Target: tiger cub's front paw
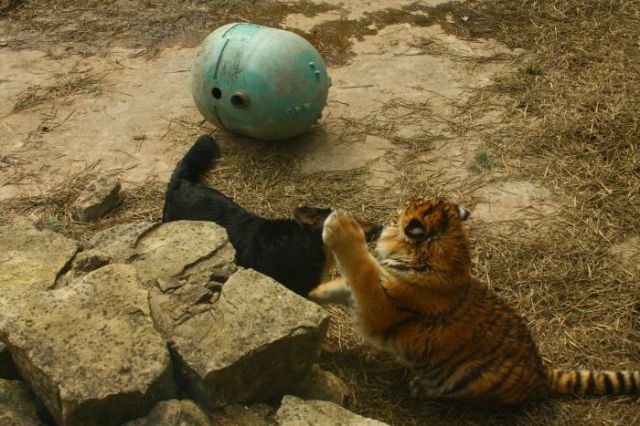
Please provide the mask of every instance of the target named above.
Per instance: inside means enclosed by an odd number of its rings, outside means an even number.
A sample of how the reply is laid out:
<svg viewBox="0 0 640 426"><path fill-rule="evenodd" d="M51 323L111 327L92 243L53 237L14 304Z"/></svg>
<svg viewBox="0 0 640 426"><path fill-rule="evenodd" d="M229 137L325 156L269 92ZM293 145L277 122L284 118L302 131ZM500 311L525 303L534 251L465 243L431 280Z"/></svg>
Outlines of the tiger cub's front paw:
<svg viewBox="0 0 640 426"><path fill-rule="evenodd" d="M344 278L340 278L320 284L308 294L309 298L317 303L322 305L330 303L334 303L348 305L351 295L350 290Z"/></svg>
<svg viewBox="0 0 640 426"><path fill-rule="evenodd" d="M330 249L337 253L357 246L361 246L365 244L365 236L360 226L351 215L344 211L340 210L336 210L330 214L324 223L323 231L322 235L323 241Z"/></svg>

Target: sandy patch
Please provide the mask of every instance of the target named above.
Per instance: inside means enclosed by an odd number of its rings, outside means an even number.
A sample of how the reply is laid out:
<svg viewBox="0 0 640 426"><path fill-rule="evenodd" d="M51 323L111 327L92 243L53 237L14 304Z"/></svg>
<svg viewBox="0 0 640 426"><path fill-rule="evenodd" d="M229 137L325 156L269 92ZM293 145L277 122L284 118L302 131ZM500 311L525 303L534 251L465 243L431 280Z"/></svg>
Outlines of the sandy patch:
<svg viewBox="0 0 640 426"><path fill-rule="evenodd" d="M549 190L526 181L512 181L483 187L474 192L473 196L482 200L474 207L473 217L494 224L508 224L517 220L519 224L528 224L537 219L544 219L549 216L553 216L560 210L560 206L553 198Z"/></svg>
<svg viewBox="0 0 640 426"><path fill-rule="evenodd" d="M306 32L311 32L315 26L327 22L345 19L346 13L342 11L329 11L331 12L320 13L311 17L301 13L290 14L283 20L282 26L286 29L295 29Z"/></svg>
<svg viewBox="0 0 640 426"><path fill-rule="evenodd" d="M332 5L338 6L348 11L347 19L359 19L365 16L366 13L370 13L387 9L398 9L415 3L415 1L409 0L312 0L313 2L318 4L325 3ZM428 0L420 2L421 5L433 7L445 3L449 2L449 0Z"/></svg>
<svg viewBox="0 0 640 426"><path fill-rule="evenodd" d="M43 193L53 184L65 179L68 175L92 167L98 167L107 173L120 176L125 184L138 183L150 178L166 180L173 168L175 156L170 141L164 138L172 123L184 116L195 117L199 116L191 98L188 70L194 53L194 49L169 49L154 59L130 58L127 51L103 57L93 57L86 59L70 55L63 59L51 59L39 52L3 52L3 65L0 69L0 80L6 80L6 84L0 85L6 95L0 98L0 110L6 114L12 110L19 94L31 85L56 86L55 75L76 70L96 76L100 81L100 94L72 94L61 99L52 99L21 112L7 115L0 119L0 138L6 142L0 147L0 155L15 159L16 167L0 169L0 182L4 183L0 197Z"/></svg>
<svg viewBox="0 0 640 426"><path fill-rule="evenodd" d="M612 254L618 257L623 264L629 271L640 272L640 237L636 236L628 239L623 242L612 247L610 250Z"/></svg>

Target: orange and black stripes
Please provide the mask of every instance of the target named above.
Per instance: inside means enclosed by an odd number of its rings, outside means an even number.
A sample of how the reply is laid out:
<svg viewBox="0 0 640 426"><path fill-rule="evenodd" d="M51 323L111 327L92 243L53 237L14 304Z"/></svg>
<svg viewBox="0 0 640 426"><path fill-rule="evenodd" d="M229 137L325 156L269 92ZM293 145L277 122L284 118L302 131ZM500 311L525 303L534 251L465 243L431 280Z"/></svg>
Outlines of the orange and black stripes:
<svg viewBox="0 0 640 426"><path fill-rule="evenodd" d="M354 304L353 315L365 337L393 353L408 364L417 376L410 383L412 396L451 399L486 405L502 406L517 405L551 395L638 395L640 388L640 371L567 371L545 367L525 320L485 286L471 277L471 267L469 241L462 223L469 215L467 211L454 204L438 198L409 200L394 222L383 230L376 247L377 259L369 255L364 244L353 245L352 241L357 237L347 215L331 215L326 223L323 237L337 259L342 272L348 279Z"/></svg>
<svg viewBox="0 0 640 426"><path fill-rule="evenodd" d="M547 373L548 379L548 386L551 393L555 395L572 395L595 396L624 395L636 395L640 394L640 371L603 371L581 370L571 370L549 369Z"/></svg>

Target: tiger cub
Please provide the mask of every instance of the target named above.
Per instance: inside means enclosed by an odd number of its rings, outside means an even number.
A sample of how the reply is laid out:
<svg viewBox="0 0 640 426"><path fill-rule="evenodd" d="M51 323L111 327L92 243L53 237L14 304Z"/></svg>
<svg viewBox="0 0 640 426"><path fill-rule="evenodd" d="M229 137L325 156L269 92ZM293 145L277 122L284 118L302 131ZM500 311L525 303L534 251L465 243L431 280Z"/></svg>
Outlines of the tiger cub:
<svg viewBox="0 0 640 426"><path fill-rule="evenodd" d="M416 374L410 384L411 396L458 400L481 404L510 406L552 395L578 394L589 395L638 394L640 387L640 371L565 371L545 366L524 320L485 286L471 277L469 241L462 223L470 214L464 208L440 198L428 199L420 198L407 201L394 222L384 228L376 246L376 259L368 252L362 231L350 215L342 211L335 211L324 221L323 240L334 254L343 278L322 284L310 293L310 297L318 302L340 301L350 294L352 312L356 325L365 337L406 362Z"/></svg>

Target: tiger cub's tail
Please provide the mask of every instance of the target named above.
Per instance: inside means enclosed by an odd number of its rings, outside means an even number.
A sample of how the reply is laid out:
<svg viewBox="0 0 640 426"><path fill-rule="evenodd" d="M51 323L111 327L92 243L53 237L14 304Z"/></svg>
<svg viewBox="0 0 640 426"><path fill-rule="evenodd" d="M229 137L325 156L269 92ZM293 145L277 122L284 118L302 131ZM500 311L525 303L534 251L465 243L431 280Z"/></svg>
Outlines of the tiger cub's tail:
<svg viewBox="0 0 640 426"><path fill-rule="evenodd" d="M547 370L548 388L551 394L556 395L568 395L572 394L590 396L627 395L640 395L640 371L601 371L579 370L564 370L552 368Z"/></svg>

